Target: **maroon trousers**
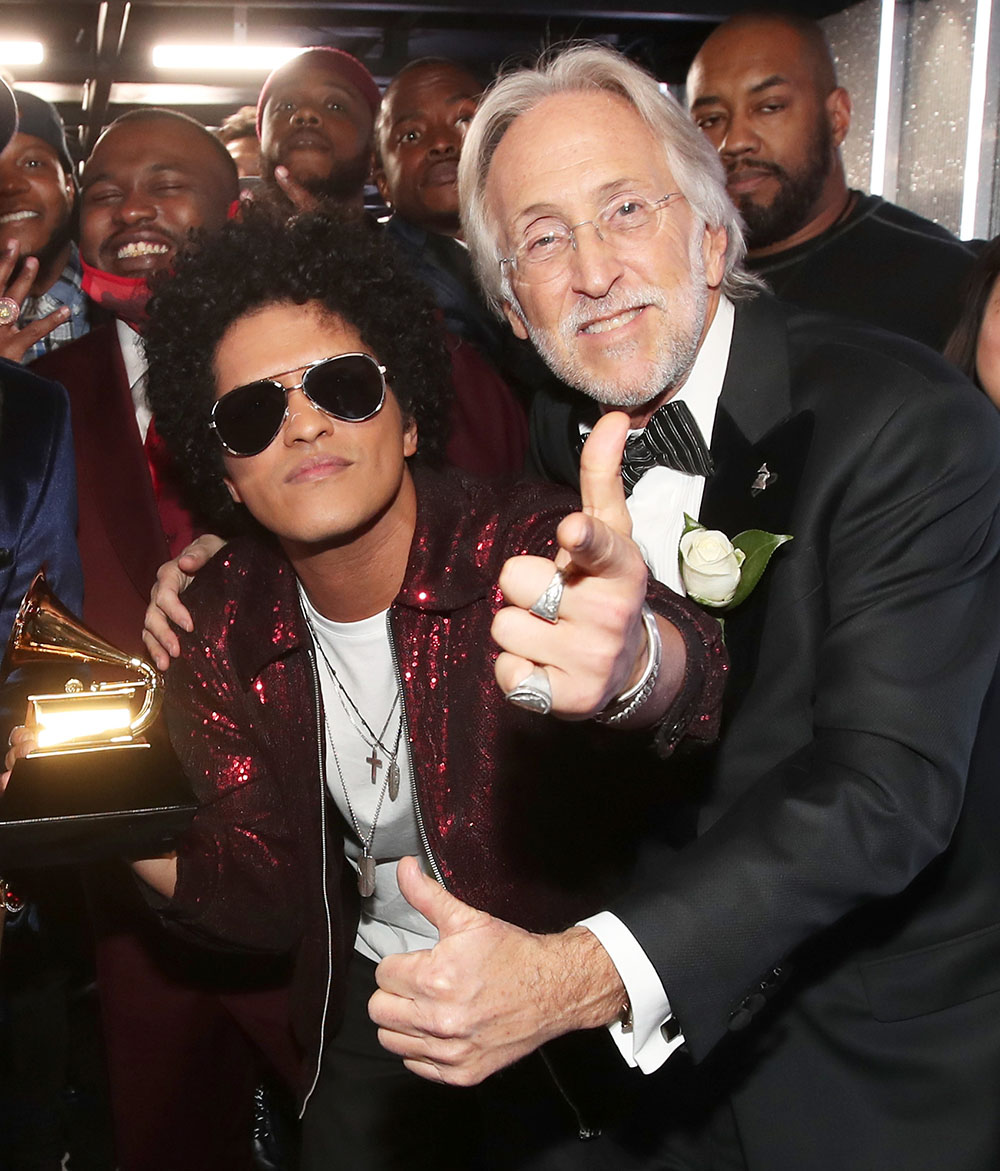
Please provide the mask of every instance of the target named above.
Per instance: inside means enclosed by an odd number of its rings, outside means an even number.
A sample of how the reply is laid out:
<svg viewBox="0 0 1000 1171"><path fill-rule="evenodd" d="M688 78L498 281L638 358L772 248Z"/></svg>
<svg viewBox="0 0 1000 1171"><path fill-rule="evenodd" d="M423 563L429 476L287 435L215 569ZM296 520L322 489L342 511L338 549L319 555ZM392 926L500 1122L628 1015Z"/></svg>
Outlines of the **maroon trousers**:
<svg viewBox="0 0 1000 1171"><path fill-rule="evenodd" d="M96 932L96 965L106 1048L119 1171L250 1171L254 1088L269 1070L294 1085L299 1072L299 1055L289 1028L285 971L274 961L195 948L169 934L137 897L133 903L130 876L123 866L104 867L87 877Z"/></svg>

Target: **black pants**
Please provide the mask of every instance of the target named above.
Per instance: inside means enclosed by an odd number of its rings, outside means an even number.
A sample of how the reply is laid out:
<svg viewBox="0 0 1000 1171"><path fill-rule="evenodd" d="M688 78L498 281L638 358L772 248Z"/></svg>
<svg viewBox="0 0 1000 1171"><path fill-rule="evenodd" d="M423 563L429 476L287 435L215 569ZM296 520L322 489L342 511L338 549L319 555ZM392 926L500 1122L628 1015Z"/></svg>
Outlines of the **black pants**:
<svg viewBox="0 0 1000 1171"><path fill-rule="evenodd" d="M376 1027L367 1015L367 1002L375 990L374 963L355 953L348 969L347 1005L343 1026L324 1052L319 1081L309 1102L304 1121L302 1171L328 1171L336 1167L352 1167L369 1171L421 1171L468 1171L476 1166L480 1135L477 1091L431 1083L407 1071L399 1058L379 1046Z"/></svg>

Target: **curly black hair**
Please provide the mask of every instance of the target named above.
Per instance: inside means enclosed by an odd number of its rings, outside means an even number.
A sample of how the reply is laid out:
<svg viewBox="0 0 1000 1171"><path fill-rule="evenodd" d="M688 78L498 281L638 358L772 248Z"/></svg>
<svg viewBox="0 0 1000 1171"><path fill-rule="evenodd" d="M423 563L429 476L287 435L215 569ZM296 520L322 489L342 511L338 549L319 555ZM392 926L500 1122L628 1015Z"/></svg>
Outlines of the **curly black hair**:
<svg viewBox="0 0 1000 1171"><path fill-rule="evenodd" d="M405 419L417 421L420 463L439 464L444 447L452 387L450 366L441 330L424 287L410 273L380 231L356 216L337 220L328 215L304 214L289 221L266 210L252 208L242 218L202 237L179 257L172 272L156 285L144 341L149 368L148 395L158 431L169 450L190 503L222 533L231 534L247 527L244 510L233 503L224 484L223 450L208 426L215 395L214 356L219 343L231 325L247 314L273 304L317 302L358 331L366 345L390 371L391 385Z"/></svg>

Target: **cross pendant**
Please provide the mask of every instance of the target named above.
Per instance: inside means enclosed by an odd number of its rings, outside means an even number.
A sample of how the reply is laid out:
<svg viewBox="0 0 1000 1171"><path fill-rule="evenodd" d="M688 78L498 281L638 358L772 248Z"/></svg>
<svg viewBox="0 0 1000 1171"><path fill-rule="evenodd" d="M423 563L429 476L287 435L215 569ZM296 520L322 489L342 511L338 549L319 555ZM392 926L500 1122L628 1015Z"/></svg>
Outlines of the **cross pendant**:
<svg viewBox="0 0 1000 1171"><path fill-rule="evenodd" d="M365 758L367 763L371 766L371 782L373 785L377 783L377 770L383 767L381 759L378 756L375 747L373 747L371 756Z"/></svg>

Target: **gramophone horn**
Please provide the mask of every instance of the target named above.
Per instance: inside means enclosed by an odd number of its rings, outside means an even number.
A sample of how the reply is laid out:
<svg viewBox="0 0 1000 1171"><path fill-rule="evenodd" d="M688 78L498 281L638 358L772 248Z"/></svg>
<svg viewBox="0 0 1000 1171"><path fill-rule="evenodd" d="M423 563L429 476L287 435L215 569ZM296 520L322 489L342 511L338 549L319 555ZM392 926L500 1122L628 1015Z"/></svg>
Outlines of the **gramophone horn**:
<svg viewBox="0 0 1000 1171"><path fill-rule="evenodd" d="M121 651L93 631L71 613L50 588L41 570L35 577L18 610L0 669L0 680L5 679L14 668L30 663L60 658L115 666L135 672L144 688L142 705L129 724L129 732L136 737L153 722L162 704L163 694L163 678L153 666L144 660ZM124 684L100 684L96 691L120 689Z"/></svg>

